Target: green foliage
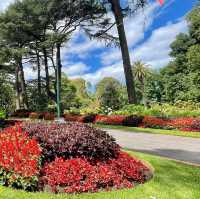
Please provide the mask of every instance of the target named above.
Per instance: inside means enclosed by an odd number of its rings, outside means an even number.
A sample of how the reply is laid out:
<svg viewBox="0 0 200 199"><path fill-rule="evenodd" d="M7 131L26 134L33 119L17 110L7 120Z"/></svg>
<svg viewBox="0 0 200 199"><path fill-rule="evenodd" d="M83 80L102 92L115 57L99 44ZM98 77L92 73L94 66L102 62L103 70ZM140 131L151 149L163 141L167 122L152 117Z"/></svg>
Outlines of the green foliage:
<svg viewBox="0 0 200 199"><path fill-rule="evenodd" d="M14 92L11 84L7 79L8 74L4 74L0 73L0 111L2 111L6 113L7 114L12 112L15 106L14 105Z"/></svg>
<svg viewBox="0 0 200 199"><path fill-rule="evenodd" d="M101 108L102 107L106 107L110 108L114 110L117 110L120 106L120 97L119 92L115 86L111 84L107 84L107 86L106 84L103 92L99 99L100 101Z"/></svg>
<svg viewBox="0 0 200 199"><path fill-rule="evenodd" d="M69 110L75 108L79 108L81 107L81 103L80 99L77 95L77 90L76 88L70 81L67 77L63 75L62 77L61 90L62 96L61 94L61 99L62 109L65 110Z"/></svg>
<svg viewBox="0 0 200 199"><path fill-rule="evenodd" d="M115 115L115 114L120 115L132 115L151 116L164 117L168 118L175 117L200 117L200 103L196 103L191 101L183 102L185 101L178 101L172 105L167 103L161 104L150 104L152 105L148 108L143 106L127 105L120 110L112 113Z"/></svg>
<svg viewBox="0 0 200 199"><path fill-rule="evenodd" d="M189 23L189 32L192 38L196 40L198 43L200 40L200 16L199 12L200 14L200 4L197 5L197 6L193 8L192 12L190 12L190 13L187 18L187 19Z"/></svg>
<svg viewBox="0 0 200 199"><path fill-rule="evenodd" d="M38 181L38 177L35 176L31 177L22 177L22 176L17 174L14 172L8 171L0 167L0 185L2 186L6 186L17 189L22 189L28 191L35 191L37 187Z"/></svg>
<svg viewBox="0 0 200 199"><path fill-rule="evenodd" d="M100 112L102 113L106 113L110 112L114 110L117 110L127 103L127 99L125 93L126 92L124 87L121 85L119 81L111 77L106 77L108 78L104 78L97 84L96 89L96 97L99 102L100 106Z"/></svg>
<svg viewBox="0 0 200 199"><path fill-rule="evenodd" d="M4 111L0 110L0 120L3 119L7 118L6 117L6 113Z"/></svg>
<svg viewBox="0 0 200 199"><path fill-rule="evenodd" d="M29 109L36 112L40 112L47 111L48 109L48 104L49 102L48 97L44 89L41 90L41 93L38 93L37 84L34 83L36 82L32 82L27 85L27 89L28 99Z"/></svg>
<svg viewBox="0 0 200 199"><path fill-rule="evenodd" d="M200 80L199 76L200 62L200 48L199 44L200 38L200 14L199 16L200 7L198 4L190 13L187 18L188 22L189 30L189 34L184 34L182 33L177 36L175 41L171 45L171 50L170 55L174 58L173 61L168 64L165 68L161 69L161 78L163 87L162 92L160 92L162 98L161 102L166 102L173 103L179 100L186 101L191 100L195 102L200 102Z"/></svg>

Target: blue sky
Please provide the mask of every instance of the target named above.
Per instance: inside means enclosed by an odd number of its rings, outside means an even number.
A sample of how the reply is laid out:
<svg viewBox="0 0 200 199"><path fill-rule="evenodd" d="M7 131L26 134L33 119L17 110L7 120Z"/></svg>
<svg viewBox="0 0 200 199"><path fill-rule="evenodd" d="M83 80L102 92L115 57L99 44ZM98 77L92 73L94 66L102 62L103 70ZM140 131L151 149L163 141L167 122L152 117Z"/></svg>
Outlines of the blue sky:
<svg viewBox="0 0 200 199"><path fill-rule="evenodd" d="M165 66L171 59L168 55L170 51L170 44L180 32L187 32L187 24L185 18L185 16L197 2L197 0L165 0L165 4L161 7L156 0L150 0L149 5L141 12L137 13L134 17L125 18L125 25L128 43L132 62L137 60L141 60L156 69ZM74 33L74 34L69 42L64 45L62 49L63 71L71 78L81 77L94 84L95 84L104 77L109 76L114 77L123 82L124 80L122 60L120 49L115 47L105 47L104 42L98 42L95 40L90 41L80 30ZM29 67L25 67L25 74L27 79L33 78L36 74ZM0 9L4 9L14 0L0 0ZM110 33L117 36L116 28L113 28Z"/></svg>

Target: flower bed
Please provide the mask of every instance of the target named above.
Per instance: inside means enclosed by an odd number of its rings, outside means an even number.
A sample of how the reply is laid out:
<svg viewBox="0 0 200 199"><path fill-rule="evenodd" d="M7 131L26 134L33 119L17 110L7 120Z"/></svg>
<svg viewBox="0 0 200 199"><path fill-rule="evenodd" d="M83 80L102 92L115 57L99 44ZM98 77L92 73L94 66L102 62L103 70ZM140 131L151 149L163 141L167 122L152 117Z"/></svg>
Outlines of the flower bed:
<svg viewBox="0 0 200 199"><path fill-rule="evenodd" d="M185 131L192 131L197 132L195 131L200 131L200 119L196 118L176 118L172 119L160 118L155 117L145 116L141 125L142 127L151 128L168 129L177 129Z"/></svg>
<svg viewBox="0 0 200 199"><path fill-rule="evenodd" d="M87 115L80 115L64 114L63 116L66 122L67 121L77 122L84 123L92 123L108 125L119 125L135 127L151 128L162 129L166 129L170 130L174 129L185 131L191 131L196 132L200 131L200 118L189 117L175 118L167 118L151 116L146 116L128 115L130 116L122 115L93 115L95 114ZM40 113L32 112L31 113L21 111L19 112L19 116L20 118L23 114L25 116L24 117L28 115L30 119L34 119L53 120L55 119L55 115L52 113L44 112Z"/></svg>
<svg viewBox="0 0 200 199"><path fill-rule="evenodd" d="M147 180L152 177L152 170L142 162L130 156L126 153L120 151L120 147L116 144L114 139L105 132L80 123L69 123L65 124L45 123L23 123L3 130L0 134L0 145L1 149L0 156L0 181L2 185L11 187L24 189L30 191L42 191L47 190L56 193L64 192L69 193L94 192L104 190L108 190L126 188L131 188L139 183L143 183Z"/></svg>

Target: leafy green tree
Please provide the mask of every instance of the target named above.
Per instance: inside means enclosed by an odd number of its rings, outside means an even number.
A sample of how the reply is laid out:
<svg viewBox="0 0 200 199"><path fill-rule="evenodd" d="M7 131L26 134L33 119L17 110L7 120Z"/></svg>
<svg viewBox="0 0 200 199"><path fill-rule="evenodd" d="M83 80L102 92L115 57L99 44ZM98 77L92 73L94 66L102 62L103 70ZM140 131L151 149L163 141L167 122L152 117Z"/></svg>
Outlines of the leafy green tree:
<svg viewBox="0 0 200 199"><path fill-rule="evenodd" d="M151 72L147 77L145 83L145 95L147 100L147 104L149 102L156 102L161 103L165 101L164 88L164 82L162 77L160 73L156 71L151 71Z"/></svg>
<svg viewBox="0 0 200 199"><path fill-rule="evenodd" d="M15 107L14 95L13 86L10 79L7 77L9 76L8 74L4 72L0 72L0 111L3 111L8 114L9 113L11 113Z"/></svg>
<svg viewBox="0 0 200 199"><path fill-rule="evenodd" d="M102 94L99 99L100 100L100 104L103 109L106 108L104 109L109 108L111 108L111 110L118 110L120 107L120 97L119 90L117 90L117 88L112 84L106 84Z"/></svg>
<svg viewBox="0 0 200 199"><path fill-rule="evenodd" d="M112 110L116 110L122 107L124 104L123 97L124 99L124 89L118 80L115 79L111 77L107 77L105 78L104 78L97 84L96 89L96 97L99 102L101 107L104 108L111 108Z"/></svg>
<svg viewBox="0 0 200 199"><path fill-rule="evenodd" d="M192 11L189 14L187 18L188 24L189 22L189 31L191 38L195 40L196 43L199 43L200 41L200 13L199 15L200 11L200 4L198 3L196 7L194 7Z"/></svg>
<svg viewBox="0 0 200 199"><path fill-rule="evenodd" d="M141 61L138 61L134 62L134 63L132 67L133 72L135 76L135 79L138 80L139 84L140 84L140 88L142 95L142 100L144 105L146 106L145 91L145 81L148 76L149 76L150 72L148 68L148 65L147 65Z"/></svg>
<svg viewBox="0 0 200 199"><path fill-rule="evenodd" d="M189 48L187 53L188 65L190 69L190 71L199 71L200 69L200 46L199 44L195 44L197 45L194 45Z"/></svg>

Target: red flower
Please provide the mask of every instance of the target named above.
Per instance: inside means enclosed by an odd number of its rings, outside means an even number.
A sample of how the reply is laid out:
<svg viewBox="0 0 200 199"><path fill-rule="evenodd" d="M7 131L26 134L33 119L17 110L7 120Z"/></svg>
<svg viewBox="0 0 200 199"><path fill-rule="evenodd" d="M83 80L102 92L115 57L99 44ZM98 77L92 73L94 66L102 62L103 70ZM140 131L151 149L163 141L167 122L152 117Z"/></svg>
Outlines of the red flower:
<svg viewBox="0 0 200 199"><path fill-rule="evenodd" d="M38 143L34 139L30 139L26 133L22 132L22 130L19 126L15 126L15 127L8 128L3 130L0 134L0 166L7 170L8 171L13 171L18 174L24 177L30 177L36 175L38 172L38 162L41 152L41 150Z"/></svg>

